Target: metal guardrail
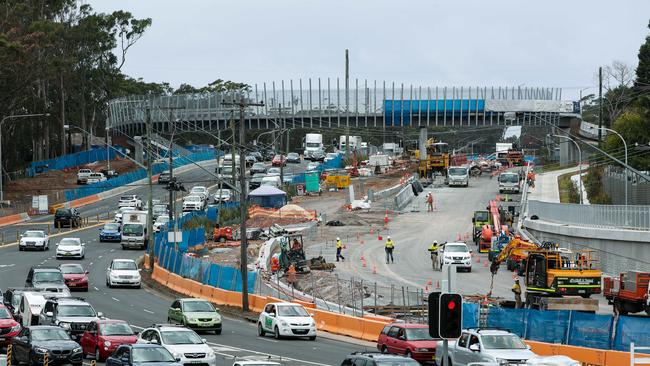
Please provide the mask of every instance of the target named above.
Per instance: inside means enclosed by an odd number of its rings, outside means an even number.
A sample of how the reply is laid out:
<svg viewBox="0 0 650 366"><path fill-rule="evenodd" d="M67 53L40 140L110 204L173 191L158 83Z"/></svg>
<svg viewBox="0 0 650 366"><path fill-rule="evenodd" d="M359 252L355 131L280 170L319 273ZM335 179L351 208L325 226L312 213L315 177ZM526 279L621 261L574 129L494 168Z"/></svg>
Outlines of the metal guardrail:
<svg viewBox="0 0 650 366"><path fill-rule="evenodd" d="M541 202L542 201L528 200L528 217L535 215L541 220L563 224L602 228L624 229L650 231L650 206L644 205L645 206L636 205L632 206L616 205L587 205Z"/></svg>

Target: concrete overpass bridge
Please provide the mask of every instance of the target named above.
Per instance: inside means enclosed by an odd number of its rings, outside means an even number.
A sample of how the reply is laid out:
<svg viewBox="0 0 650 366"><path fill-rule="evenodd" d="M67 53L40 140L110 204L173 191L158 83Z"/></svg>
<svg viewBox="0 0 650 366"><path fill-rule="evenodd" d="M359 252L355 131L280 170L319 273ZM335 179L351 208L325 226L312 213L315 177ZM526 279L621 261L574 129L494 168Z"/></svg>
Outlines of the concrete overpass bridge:
<svg viewBox="0 0 650 366"><path fill-rule="evenodd" d="M392 127L425 127L436 126L460 128L481 126L542 125L549 122L559 127L568 127L571 120L580 117L577 102L562 100L562 90L558 88L505 87L423 87L383 82L373 82L354 80L354 86L346 92L338 79L320 79L303 80L255 85L246 93L245 98L251 101L264 103L264 107L248 107L245 112L245 121L248 129L306 128L313 129L338 128L342 127L384 129ZM223 103L240 101L240 96L233 93L204 93L149 97L135 95L111 100L109 107L109 127L131 136L144 133L146 120L149 113L155 132L168 133L174 126L177 131L218 131L228 129L230 120L239 120L239 113Z"/></svg>

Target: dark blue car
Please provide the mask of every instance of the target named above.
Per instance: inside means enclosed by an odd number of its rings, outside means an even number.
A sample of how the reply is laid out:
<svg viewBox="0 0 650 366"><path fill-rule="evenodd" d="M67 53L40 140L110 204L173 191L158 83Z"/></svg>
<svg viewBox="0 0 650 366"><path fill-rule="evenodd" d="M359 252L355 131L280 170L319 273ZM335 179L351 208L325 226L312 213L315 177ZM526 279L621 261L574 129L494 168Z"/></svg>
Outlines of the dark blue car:
<svg viewBox="0 0 650 366"><path fill-rule="evenodd" d="M182 366L179 359L175 358L167 349L160 345L154 344L137 344L121 345L106 360L106 366L138 366L154 364L157 366Z"/></svg>
<svg viewBox="0 0 650 366"><path fill-rule="evenodd" d="M120 242L121 240L120 223L106 223L102 229L100 229L99 240L101 242Z"/></svg>

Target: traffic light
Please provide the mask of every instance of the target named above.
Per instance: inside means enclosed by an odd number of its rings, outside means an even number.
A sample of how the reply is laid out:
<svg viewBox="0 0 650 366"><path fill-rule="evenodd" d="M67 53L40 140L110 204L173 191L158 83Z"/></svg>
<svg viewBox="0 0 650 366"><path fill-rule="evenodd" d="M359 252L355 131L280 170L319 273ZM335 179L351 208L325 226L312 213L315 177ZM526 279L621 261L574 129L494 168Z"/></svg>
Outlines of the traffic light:
<svg viewBox="0 0 650 366"><path fill-rule="evenodd" d="M440 295L439 302L439 310L438 331L440 338L456 338L460 337L462 328L462 297L460 294L444 293Z"/></svg>
<svg viewBox="0 0 650 366"><path fill-rule="evenodd" d="M431 292L428 297L428 317L429 333L432 338L436 339L440 338L439 331L439 304L441 293L439 292Z"/></svg>

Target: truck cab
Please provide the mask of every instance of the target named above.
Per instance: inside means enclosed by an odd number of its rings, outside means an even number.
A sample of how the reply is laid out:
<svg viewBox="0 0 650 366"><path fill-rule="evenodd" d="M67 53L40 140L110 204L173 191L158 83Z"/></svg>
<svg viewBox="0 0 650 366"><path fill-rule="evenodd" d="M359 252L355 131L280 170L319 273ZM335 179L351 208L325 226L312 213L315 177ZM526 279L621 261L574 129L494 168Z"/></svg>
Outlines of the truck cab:
<svg viewBox="0 0 650 366"><path fill-rule="evenodd" d="M313 160L315 157L323 155L324 149L323 142L323 138L322 134L309 133L305 135L304 150L304 158L307 160Z"/></svg>
<svg viewBox="0 0 650 366"><path fill-rule="evenodd" d="M446 180L449 186L458 186L469 187L469 169L464 166L454 166L447 169L447 176Z"/></svg>
<svg viewBox="0 0 650 366"><path fill-rule="evenodd" d="M518 173L512 172L504 172L499 175L498 179L499 187L499 193L520 193L520 178Z"/></svg>
<svg viewBox="0 0 650 366"><path fill-rule="evenodd" d="M536 357L536 356L523 341L519 336L504 330L489 328L471 328L462 332L460 338L454 342L449 342L448 355L448 361L446 364L457 366L466 366L476 363L481 363L503 365L513 365L526 364L527 360ZM442 352L436 352L436 364L441 366L442 356ZM442 348L442 342L438 342L438 347Z"/></svg>
<svg viewBox="0 0 650 366"><path fill-rule="evenodd" d="M146 248L148 242L147 229L147 220L148 213L143 211L130 211L123 213L121 232L121 244L123 249L132 248L139 248L143 249Z"/></svg>

